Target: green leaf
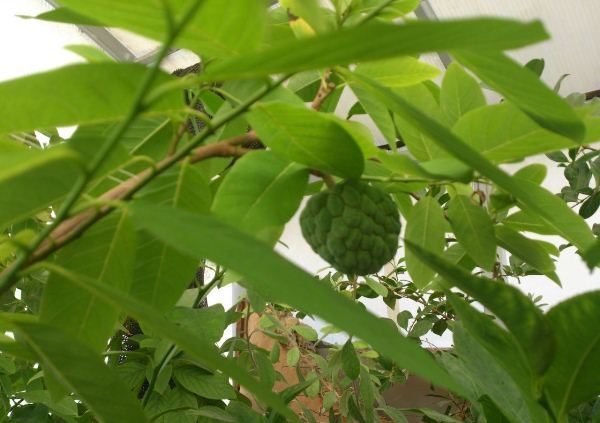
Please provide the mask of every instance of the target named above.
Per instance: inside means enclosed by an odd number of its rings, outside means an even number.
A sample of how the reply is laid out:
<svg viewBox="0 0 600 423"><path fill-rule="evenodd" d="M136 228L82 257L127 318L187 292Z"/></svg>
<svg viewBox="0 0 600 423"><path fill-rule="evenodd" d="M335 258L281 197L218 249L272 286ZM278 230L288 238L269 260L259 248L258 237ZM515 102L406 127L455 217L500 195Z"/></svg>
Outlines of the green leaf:
<svg viewBox="0 0 600 423"><path fill-rule="evenodd" d="M151 423L196 423L196 416L188 414L189 410L197 407L198 401L195 395L192 394L180 387L176 387L168 390L164 394L152 393L149 401L145 408L148 415L152 416Z"/></svg>
<svg viewBox="0 0 600 423"><path fill-rule="evenodd" d="M529 396L519 389L515 383L504 370L496 362L489 352L476 341L459 322L454 328L454 339L455 351L480 390L491 398L505 414L512 423L546 423L550 421L540 406Z"/></svg>
<svg viewBox="0 0 600 423"><path fill-rule="evenodd" d="M444 218L442 210L438 202L433 198L428 196L420 200L413 208L406 224L405 237L406 241L416 244L430 251L441 254L445 246L445 235L447 224ZM409 249L406 253L406 266L414 284L419 288L423 288L434 278L435 272L431 268Z"/></svg>
<svg viewBox="0 0 600 423"><path fill-rule="evenodd" d="M360 64L356 67L356 71L367 76L380 83L390 88L398 88L410 86L437 77L440 73L439 69L433 66L423 62L411 56L403 56L390 59Z"/></svg>
<svg viewBox="0 0 600 423"><path fill-rule="evenodd" d="M298 208L304 194L308 181L308 170L304 167L283 159L268 150L247 154L238 161L225 178L216 194L212 209L213 213L227 222L251 233L255 233L266 227L283 225L292 217Z"/></svg>
<svg viewBox="0 0 600 423"><path fill-rule="evenodd" d="M548 367L552 358L554 347L554 339L551 329L540 311L531 301L528 297L515 287L486 278L476 276L431 252L411 242L407 242L408 249L425 263L437 272L446 280L480 302L499 318L516 338L521 348L521 354L527 357L536 374L541 375Z"/></svg>
<svg viewBox="0 0 600 423"><path fill-rule="evenodd" d="M378 411L382 411L395 423L408 423L408 421L405 416L403 412L399 410L389 406L384 406L377 409Z"/></svg>
<svg viewBox="0 0 600 423"><path fill-rule="evenodd" d="M257 104L248 116L248 120L262 141L276 153L290 160L346 178L355 178L362 174L364 163L362 152L351 135L337 122L337 118L327 116L305 108L281 103Z"/></svg>
<svg viewBox="0 0 600 423"><path fill-rule="evenodd" d="M374 409L375 397L375 388L373 382L372 382L370 373L367 367L363 366L360 366L360 399L363 405L364 412L365 416L365 420L369 423L374 423L375 421Z"/></svg>
<svg viewBox="0 0 600 423"><path fill-rule="evenodd" d="M483 207L474 205L469 198L462 195L458 195L450 200L448 204L447 214L451 225L458 241L465 249L468 255L482 268L491 271L496 261L496 245L492 221Z"/></svg>
<svg viewBox="0 0 600 423"><path fill-rule="evenodd" d="M478 399L478 403L480 404L483 409L486 420L487 423L510 423L510 422L496 404L492 400L489 396L483 395Z"/></svg>
<svg viewBox="0 0 600 423"><path fill-rule="evenodd" d="M585 221L576 214L559 198L534 183L520 179L515 179L493 164L458 137L434 120L429 118L423 113L409 104L402 98L384 87L358 74L354 74L354 78L359 80L393 111L400 114L413 125L425 134L440 147L491 180L500 188L512 194L519 202L521 208L534 214L555 233L563 237L581 250L586 250L595 242L595 238ZM349 72L345 72L346 76L350 78Z"/></svg>
<svg viewBox="0 0 600 423"><path fill-rule="evenodd" d="M535 183L541 185L545 178L547 174L547 169L545 165L538 163L533 163L519 169L518 171L514 173L513 177L524 179Z"/></svg>
<svg viewBox="0 0 600 423"><path fill-rule="evenodd" d="M338 32L308 39L281 42L274 46L259 53L245 54L239 57L221 61L208 68L203 78L213 80L246 79L279 73L289 73L357 62L363 62L434 51L445 51L451 49L468 49L495 50L516 48L546 39L547 35L539 22L525 23L499 19L469 19L444 22L410 21L401 25L376 23L343 30ZM373 40L377 40L378 48L373 48Z"/></svg>
<svg viewBox="0 0 600 423"><path fill-rule="evenodd" d="M116 373L105 365L99 355L93 351L89 347L61 330L36 321L30 316L2 314L0 319L10 325L33 350L42 364L46 375L50 375L66 389L75 393L92 412L99 421L110 423L119 421L138 422L144 422L148 421L141 408L140 403L121 381Z"/></svg>
<svg viewBox="0 0 600 423"><path fill-rule="evenodd" d="M71 10L64 7L59 7L40 14L34 17L28 16L19 16L26 19L34 19L47 21L52 22L68 23L78 25L101 25L98 21L90 17L84 16L76 13Z"/></svg>
<svg viewBox="0 0 600 423"><path fill-rule="evenodd" d="M21 148L14 142L0 142L0 228L4 229L8 224L20 221L48 206L50 202L65 195L70 189L73 183L81 174L83 170L83 165L76 154L67 150L57 149L51 149L44 151ZM44 183L42 183L51 177L52 183Z"/></svg>
<svg viewBox="0 0 600 423"><path fill-rule="evenodd" d="M449 156L442 148L441 148L423 131L407 120L399 114L395 114L393 119L402 139L410 152L417 160L426 161ZM403 99L430 118L443 125L447 125L444 114L437 100L427 86L421 83L413 86L396 89L392 92ZM376 93L371 92L377 100L381 102L393 111L394 109L377 97Z"/></svg>
<svg viewBox="0 0 600 423"><path fill-rule="evenodd" d="M570 138L576 141L582 141L585 133L585 127L572 108L562 99L548 87L534 74L503 54L491 51L485 52L470 52L462 51L453 53L454 57L480 77L482 81L504 96L508 100L517 106L544 128Z"/></svg>
<svg viewBox="0 0 600 423"><path fill-rule="evenodd" d="M189 329L185 327L178 326L170 322L159 312L154 308L125 293L105 284L101 284L92 279L85 276L76 274L66 269L51 264L47 266L55 273L59 273L72 284L72 287L78 287L103 300L117 308L125 310L132 318L151 328L154 333L175 344L205 368L213 370L220 370L228 376L237 381L260 400L271 406L292 421L298 421L277 395L273 394L268 386L252 377L233 361L222 356L217 349L207 338L202 331Z"/></svg>
<svg viewBox="0 0 600 423"><path fill-rule="evenodd" d="M133 279L132 292L136 293L137 298L155 307L162 312L169 310L180 297L184 290L194 279L195 273L199 263L195 257L185 254L171 247L144 231L139 231L138 236L138 242ZM209 210L212 194L203 173L187 163L169 170L158 177L137 194L135 201L141 201L149 203L170 205L196 213L205 213Z"/></svg>
<svg viewBox="0 0 600 423"><path fill-rule="evenodd" d="M187 390L204 398L217 400L228 399L236 399L236 393L232 386L228 383L227 378L221 375L214 375L208 374L197 367L189 366L175 368L174 376L178 383Z"/></svg>
<svg viewBox="0 0 600 423"><path fill-rule="evenodd" d="M358 103L362 108L371 118L386 140L392 151L396 151L396 131L392 117L388 109L378 101L367 91L358 86L353 85L351 84L350 86L360 103Z"/></svg>
<svg viewBox="0 0 600 423"><path fill-rule="evenodd" d="M295 346L288 350L288 351L286 355L286 359L287 365L291 367L295 367L298 363L300 358L300 352L299 347Z"/></svg>
<svg viewBox="0 0 600 423"><path fill-rule="evenodd" d="M238 273L243 277L243 284L258 292L270 301L285 303L301 310L308 314L315 314L338 327L353 334L366 342L383 355L438 385L454 389L458 388L455 383L449 376L433 359L414 342L401 337L397 330L350 300L336 293L329 287L317 281L311 276L272 251L269 247L209 216L192 215L183 211L163 207L149 206L132 206L139 225L167 242L183 251L205 257ZM188 237L191 228L202 236ZM285 275L283 281L280 275Z"/></svg>
<svg viewBox="0 0 600 423"><path fill-rule="evenodd" d="M514 337L503 329L487 315L476 310L459 297L449 292L448 300L460 319L461 324L468 332L471 337L492 356L496 363L511 377L513 381L525 395L530 397L535 395L536 385L536 378L527 360Z"/></svg>
<svg viewBox="0 0 600 423"><path fill-rule="evenodd" d="M561 284L555 272L555 266L547 251L537 242L526 237L506 226L505 225L495 226L495 236L499 246L510 252L542 273L546 275L555 282Z"/></svg>
<svg viewBox="0 0 600 423"><path fill-rule="evenodd" d="M453 131L467 143L490 160L496 162L509 162L538 154L576 146L574 142L570 139L542 128L524 113L512 104L506 102L499 104L480 108L465 115L455 125Z"/></svg>
<svg viewBox="0 0 600 423"><path fill-rule="evenodd" d="M373 278L367 277L365 279L366 284L378 295L382 297L386 297L388 294L388 289L382 284Z"/></svg>
<svg viewBox="0 0 600 423"><path fill-rule="evenodd" d="M3 118L0 122L0 134L88 123L94 123L120 120L130 111L135 93L141 81L148 70L144 65L128 63L91 63L72 65L54 70L0 83L0 98L11 98L10 104L5 102L0 107L0 112ZM185 106L178 92L170 92L150 104L142 111L142 115L160 114L184 110ZM159 73L151 88L175 80L172 76L163 73ZM52 99L51 104L41 106L38 102L31 101L32 98ZM102 87L102 95L98 95L98 87Z"/></svg>
<svg viewBox="0 0 600 423"><path fill-rule="evenodd" d="M544 235L552 235L556 232L552 228L543 221L542 221L532 214L521 211L512 214L502 221L506 226L518 231L524 231L536 233Z"/></svg>
<svg viewBox="0 0 600 423"><path fill-rule="evenodd" d="M579 210L579 215L586 219L593 216L596 212L600 206L600 191L596 191L582 204Z"/></svg>
<svg viewBox="0 0 600 423"><path fill-rule="evenodd" d="M202 56L218 56L244 52L256 48L263 38L266 13L266 5L264 1L250 0L239 0L234 4L224 6L220 0L204 0L195 14L176 41L176 45L193 51ZM91 0L83 3L77 0L64 0L60 3L72 11L100 22L102 26L119 27L158 41L164 41L167 31L167 22L164 7L160 4L149 5L146 0L132 0L125 2L114 0ZM187 1L168 2L170 14L179 19L192 2Z"/></svg>
<svg viewBox="0 0 600 423"><path fill-rule="evenodd" d="M29 403L40 403L45 405L51 409L59 415L72 417L76 417L78 413L77 410L77 404L72 397L66 397L58 402L51 401L50 392L43 390L29 390L19 394L24 399Z"/></svg>
<svg viewBox="0 0 600 423"><path fill-rule="evenodd" d="M95 225L76 241L63 248L57 256L56 263L74 272L123 291L128 291L131 285L135 252L135 233L127 212L112 214ZM73 286L71 282L61 274L51 273L43 295L40 316L42 322L62 329L75 339L80 340L98 352L105 348L108 339L112 334L119 315L119 310L86 291Z"/></svg>
<svg viewBox="0 0 600 423"><path fill-rule="evenodd" d="M536 58L531 60L525 64L525 67L533 72L536 76L541 77L542 74L545 66L545 62L544 59L543 59Z"/></svg>
<svg viewBox="0 0 600 423"><path fill-rule="evenodd" d="M166 315L169 321L173 322L180 326L193 330L198 328L202 328L202 335L209 343L217 343L222 337L226 326L226 315L223 307L220 303L211 306L199 308L179 307L172 308Z"/></svg>
<svg viewBox="0 0 600 423"><path fill-rule="evenodd" d="M458 420L450 416L446 415L434 410L425 408L403 408L402 411L405 411L417 413L427 417L431 419L437 423L458 423Z"/></svg>
<svg viewBox="0 0 600 423"><path fill-rule="evenodd" d="M318 334L315 329L309 326L303 325L295 325L292 329L297 333L308 341L316 341L318 338Z"/></svg>
<svg viewBox="0 0 600 423"><path fill-rule="evenodd" d="M486 105L486 101L482 91L477 81L471 76L458 64L452 62L446 71L442 84L440 96L440 101L441 107L448 119L448 121L452 126L461 117L468 112L472 110Z"/></svg>
<svg viewBox="0 0 600 423"><path fill-rule="evenodd" d="M341 352L341 356L342 368L346 376L352 380L354 380L358 378L360 374L360 368L361 370L360 362L350 338L343 346Z"/></svg>
<svg viewBox="0 0 600 423"><path fill-rule="evenodd" d="M574 407L600 394L600 387L597 382L597 370L600 366L600 334L597 329L596 323L600 317L600 292L596 291L574 297L561 303L554 307L548 312L547 317L555 333L557 347L554 361L546 373L545 386L551 404L559 421Z"/></svg>

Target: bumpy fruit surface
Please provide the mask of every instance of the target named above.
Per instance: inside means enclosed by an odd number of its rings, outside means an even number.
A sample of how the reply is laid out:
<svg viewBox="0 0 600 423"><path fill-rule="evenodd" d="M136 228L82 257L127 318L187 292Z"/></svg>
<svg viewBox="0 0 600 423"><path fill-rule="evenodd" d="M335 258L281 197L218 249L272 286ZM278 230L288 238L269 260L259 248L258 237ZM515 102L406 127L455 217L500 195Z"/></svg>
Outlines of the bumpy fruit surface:
<svg viewBox="0 0 600 423"><path fill-rule="evenodd" d="M301 215L300 220L303 235L314 251L338 270L348 275L364 275L376 273L387 262L393 258L397 250L400 227L398 208L386 192L358 181L349 180L336 185L332 189L315 194L308 202Z"/></svg>

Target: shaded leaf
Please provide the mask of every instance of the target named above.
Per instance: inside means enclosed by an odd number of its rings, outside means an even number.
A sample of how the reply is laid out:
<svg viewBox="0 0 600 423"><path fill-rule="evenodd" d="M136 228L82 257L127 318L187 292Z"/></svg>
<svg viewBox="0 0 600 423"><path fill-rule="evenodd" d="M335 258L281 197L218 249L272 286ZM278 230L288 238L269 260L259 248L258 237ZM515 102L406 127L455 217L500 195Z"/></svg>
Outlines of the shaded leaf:
<svg viewBox="0 0 600 423"><path fill-rule="evenodd" d="M548 312L547 317L556 335L556 351L555 358L545 377L545 386L552 406L559 421L572 408L600 394L600 387L597 382L597 370L600 365L600 335L595 324L600 317L600 292L596 291L577 296L558 304Z"/></svg>
<svg viewBox="0 0 600 423"><path fill-rule="evenodd" d="M47 375L51 375L56 380L67 390L75 392L100 421L108 423L119 421L142 422L148 421L137 399L125 386L113 370L104 365L100 356L84 344L58 329L36 321L29 316L3 314L0 319L7 323L17 331L21 337L35 352Z"/></svg>
<svg viewBox="0 0 600 423"><path fill-rule="evenodd" d="M582 141L586 130L583 123L568 104L542 82L535 74L524 68L503 54L489 51L476 53L462 51L458 53L453 53L454 57L480 77L482 81L504 96L506 100L510 101L517 106L544 128L570 138L576 141Z"/></svg>
<svg viewBox="0 0 600 423"><path fill-rule="evenodd" d="M442 84L440 95L440 104L442 109L448 118L448 122L452 125L461 117L468 112L472 110L486 105L486 101L482 91L477 81L471 76L458 64L452 63L446 70Z"/></svg>
<svg viewBox="0 0 600 423"><path fill-rule="evenodd" d="M444 218L442 210L437 201L433 198L428 196L420 200L413 208L406 224L405 237L406 241L416 244L432 252L441 254L445 246L445 233L447 224ZM420 288L424 288L432 279L436 273L410 249L406 253L406 261L407 269L415 285Z"/></svg>
<svg viewBox="0 0 600 423"><path fill-rule="evenodd" d="M462 195L458 195L450 200L448 204L447 214L457 239L465 249L467 253L478 265L487 270L491 271L496 260L496 244L492 222L485 209L472 203L468 197Z"/></svg>
<svg viewBox="0 0 600 423"><path fill-rule="evenodd" d="M135 251L135 232L127 212L112 214L96 224L78 240L63 248L57 256L56 263L67 268L71 271L123 291L128 291L131 286ZM71 282L61 274L51 273L42 300L40 316L42 322L60 328L74 338L80 340L98 352L105 348L108 338L113 334L115 325L119 316L119 309L84 290L73 286Z"/></svg>
<svg viewBox="0 0 600 423"><path fill-rule="evenodd" d="M105 62L73 65L0 83L0 98L11 98L10 105L7 101L0 106L0 112L3 118L0 122L0 134L78 124L116 121L124 117L130 111L135 93L148 68L142 65L129 63L111 63ZM184 104L178 92L171 92L154 101L141 114L149 115L184 110ZM175 80L172 76L159 72L151 88ZM51 104L46 105L31 101L31 98L51 99ZM100 96L97 88L102 87Z"/></svg>
<svg viewBox="0 0 600 423"><path fill-rule="evenodd" d="M247 231L253 233L266 227L283 225L291 218L298 208L308 182L308 169L283 159L269 151L249 153L238 161L225 178L216 194L212 209L213 213L229 223Z"/></svg>

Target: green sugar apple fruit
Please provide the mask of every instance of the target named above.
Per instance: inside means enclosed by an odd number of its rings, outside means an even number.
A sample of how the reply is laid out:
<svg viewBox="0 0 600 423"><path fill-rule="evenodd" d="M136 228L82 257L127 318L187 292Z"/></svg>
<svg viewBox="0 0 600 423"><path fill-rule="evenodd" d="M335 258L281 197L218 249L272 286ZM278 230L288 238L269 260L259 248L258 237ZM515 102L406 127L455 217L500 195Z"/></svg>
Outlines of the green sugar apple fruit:
<svg viewBox="0 0 600 423"><path fill-rule="evenodd" d="M314 251L338 270L349 275L364 275L376 273L384 264L392 259L397 251L400 228L399 213L396 205L387 193L365 183L353 180L348 180L335 185L332 189L318 193L312 196L300 216L300 222L303 235Z"/></svg>

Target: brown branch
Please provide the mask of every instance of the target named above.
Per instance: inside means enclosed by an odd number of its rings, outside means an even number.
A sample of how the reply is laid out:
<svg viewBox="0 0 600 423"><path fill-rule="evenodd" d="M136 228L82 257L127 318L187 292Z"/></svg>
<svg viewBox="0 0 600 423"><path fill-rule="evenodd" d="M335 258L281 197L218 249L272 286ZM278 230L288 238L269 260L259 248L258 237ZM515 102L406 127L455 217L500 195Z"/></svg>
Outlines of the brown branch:
<svg viewBox="0 0 600 423"><path fill-rule="evenodd" d="M334 83L329 81L331 74L331 70L327 70L324 75L321 81L321 84L317 93L315 97L312 102L311 107L315 110L319 111L327 97L335 90L336 86Z"/></svg>
<svg viewBox="0 0 600 423"><path fill-rule="evenodd" d="M82 211L62 222L30 256L28 265L41 261L52 253L78 237L91 225L109 213L114 209L114 205L105 205L103 206L96 206ZM244 135L238 136L212 144L205 145L193 150L189 161L193 163L213 157L238 157L249 151L239 145L258 140L254 132L250 132ZM154 167L146 169L102 194L98 199L102 202L122 201L130 198L153 177L157 170L161 170L171 165L171 157L166 157Z"/></svg>

